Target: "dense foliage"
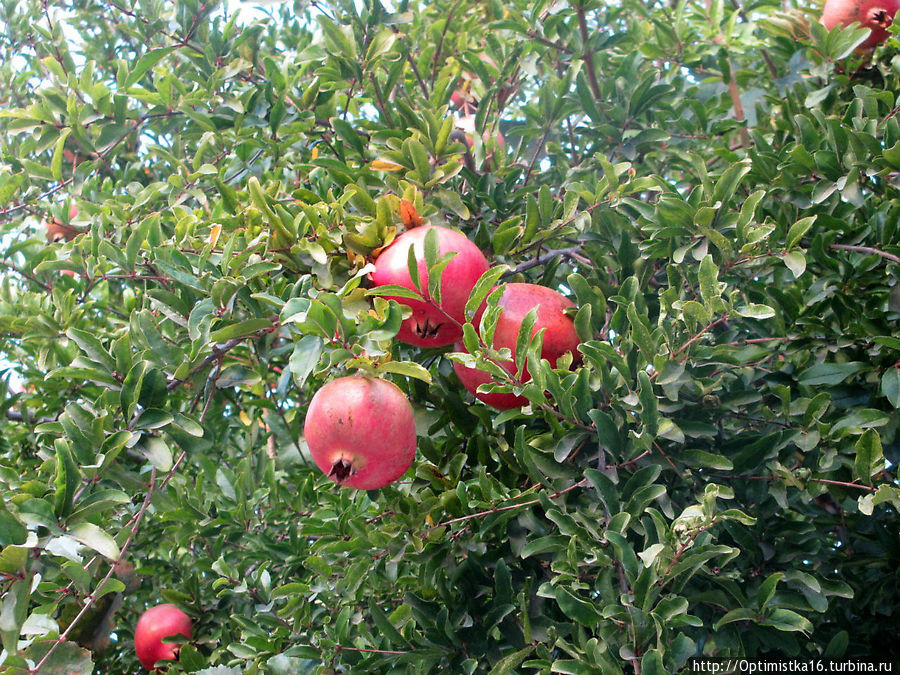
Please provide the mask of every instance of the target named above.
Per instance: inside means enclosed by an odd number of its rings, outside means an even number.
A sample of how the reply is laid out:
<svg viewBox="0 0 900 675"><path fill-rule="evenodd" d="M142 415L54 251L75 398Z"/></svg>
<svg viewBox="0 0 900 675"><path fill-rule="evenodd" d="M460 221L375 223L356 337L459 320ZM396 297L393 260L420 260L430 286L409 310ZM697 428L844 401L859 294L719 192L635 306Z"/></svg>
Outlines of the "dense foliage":
<svg viewBox="0 0 900 675"><path fill-rule="evenodd" d="M900 60L894 38L871 54L854 54L866 30L821 28L816 7L779 2L466 0L287 2L240 14L214 0L0 0L0 351L7 360L0 427L0 631L3 673L135 673L139 668L132 646L134 623L147 606L173 601L194 618L193 636L172 673L675 673L694 655L899 656L900 564L897 409L900 404ZM574 301L582 364L540 362L538 340L521 353L534 380L505 379L531 405L499 413L468 395L454 375L452 358L490 363L499 357L468 328L469 358L398 343L402 307L369 288L370 260L402 230L401 198L429 222L457 227L484 251L492 265L470 301L469 318L495 282L529 281L560 290ZM417 462L401 481L373 493L337 487L312 465L301 434L308 400L326 381L360 370L395 381L414 405L419 433ZM456 89L470 93L469 149L451 98ZM432 257L432 282L445 263Z"/></svg>

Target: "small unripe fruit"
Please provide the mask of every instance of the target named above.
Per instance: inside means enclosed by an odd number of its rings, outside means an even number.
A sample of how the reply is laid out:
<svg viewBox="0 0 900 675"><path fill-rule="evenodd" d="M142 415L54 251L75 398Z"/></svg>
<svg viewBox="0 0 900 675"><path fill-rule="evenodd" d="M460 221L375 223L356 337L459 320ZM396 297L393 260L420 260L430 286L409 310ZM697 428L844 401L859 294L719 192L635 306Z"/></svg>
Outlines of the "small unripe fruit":
<svg viewBox="0 0 900 675"><path fill-rule="evenodd" d="M886 40L889 35L888 30L900 5L900 0L826 0L821 21L827 29L831 30L838 26L847 26L858 21L862 26L870 29L870 35L859 47L860 51L872 49Z"/></svg>
<svg viewBox="0 0 900 675"><path fill-rule="evenodd" d="M416 290L409 273L408 252L412 246L415 255L423 300L385 296L411 308L412 316L404 320L397 335L397 340L420 347L437 347L449 345L462 337L462 325L465 321L465 305L472 290L481 275L489 269L489 263L475 244L459 232L443 227L425 225L406 231L395 239L375 260L375 271L370 275L374 286L399 285L411 290ZM439 257L451 252L457 253L444 268L441 278L441 296L439 306L428 294L428 272L425 256L425 237L431 231L437 231Z"/></svg>
<svg viewBox="0 0 900 675"><path fill-rule="evenodd" d="M414 460L416 448L416 431L413 410L407 398L397 386L383 379L355 375L335 379L319 389L311 400L305 420L304 435L314 462L327 476L340 485L358 489L377 489L395 481L406 472Z"/></svg>
<svg viewBox="0 0 900 675"><path fill-rule="evenodd" d="M157 662L175 659L180 648L179 644L162 642L164 639L180 635L190 639L192 632L192 626L190 618L173 604L161 604L147 610L140 618L136 626L134 640L137 657L143 667L152 671Z"/></svg>
<svg viewBox="0 0 900 675"><path fill-rule="evenodd" d="M540 356L555 367L558 359L567 352L572 353L574 365L581 362L581 356L577 349L580 342L573 321L564 311L574 304L567 298L553 289L529 283L509 283L505 287L498 304L502 309L498 319L493 339L493 348L498 349L509 348L513 355L513 360L501 364L512 376L516 373L515 361L517 340L520 327L527 313L535 307L539 308L532 335L545 328ZM493 378L486 372L454 362L454 369L466 389L478 399L499 410L513 409L528 403L527 398L509 393L481 393L476 391L479 385L491 382ZM526 382L531 379L526 367L523 371L522 381ZM456 351L466 351L460 342L456 347Z"/></svg>

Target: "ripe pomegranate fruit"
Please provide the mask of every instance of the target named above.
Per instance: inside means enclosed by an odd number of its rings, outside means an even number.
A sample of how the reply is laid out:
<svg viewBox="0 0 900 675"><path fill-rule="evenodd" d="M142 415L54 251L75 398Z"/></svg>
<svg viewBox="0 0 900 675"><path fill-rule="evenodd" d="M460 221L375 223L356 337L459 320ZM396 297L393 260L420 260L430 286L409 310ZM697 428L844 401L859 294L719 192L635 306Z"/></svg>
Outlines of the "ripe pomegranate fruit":
<svg viewBox="0 0 900 675"><path fill-rule="evenodd" d="M420 226L405 232L395 239L375 260L375 271L370 275L374 286L396 284L415 291L408 267L408 250L413 247L424 300L392 297L398 302L411 308L414 314L403 322L397 336L400 341L420 347L437 347L451 344L462 337L461 325L465 322L464 308L472 289L479 278L489 267L488 262L477 246L462 234L448 228L436 226ZM433 230L437 232L439 257L451 252L457 252L444 269L441 278L441 300L439 305L433 301L428 293L428 277L424 241L427 234Z"/></svg>
<svg viewBox="0 0 900 675"><path fill-rule="evenodd" d="M900 6L900 0L826 0L821 20L825 27L830 30L838 26L846 26L854 22L859 22L862 26L870 29L870 35L858 48L862 50L870 50L886 40L889 34L887 30Z"/></svg>
<svg viewBox="0 0 900 675"><path fill-rule="evenodd" d="M175 659L180 648L178 644L162 642L166 638L181 635L191 639L192 625L190 618L173 604L161 604L147 610L140 618L136 626L134 639L136 654L142 666L148 670L155 670L154 666L159 661Z"/></svg>
<svg viewBox="0 0 900 675"><path fill-rule="evenodd" d="M573 354L573 365L581 362L581 356L577 349L579 342L573 321L564 311L574 304L559 292L543 286L526 283L508 283L498 303L502 308L494 334L493 345L494 349L509 348L513 354L513 360L501 364L511 375L515 375L516 344L520 327L527 313L535 307L539 308L532 335L545 328L541 356L555 366L558 359L568 351ZM481 401L499 410L511 409L527 404L527 398L510 393L481 393L476 391L478 386L493 381L492 376L483 371L454 362L454 369L466 389ZM523 371L522 381L526 382L531 379L526 367ZM455 346L456 351L466 351L461 342Z"/></svg>
<svg viewBox="0 0 900 675"><path fill-rule="evenodd" d="M396 481L412 465L416 450L416 432L412 407L403 392L391 382L378 378L355 375L335 379L319 389L311 400L305 420L304 433L313 461L331 479L340 485L358 489L376 489Z"/></svg>

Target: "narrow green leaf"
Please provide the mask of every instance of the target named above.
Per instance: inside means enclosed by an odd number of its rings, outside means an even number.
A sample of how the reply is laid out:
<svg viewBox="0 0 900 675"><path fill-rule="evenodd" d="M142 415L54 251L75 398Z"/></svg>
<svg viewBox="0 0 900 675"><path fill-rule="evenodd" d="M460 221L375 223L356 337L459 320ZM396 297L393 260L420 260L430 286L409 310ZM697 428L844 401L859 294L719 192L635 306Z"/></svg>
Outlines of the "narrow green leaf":
<svg viewBox="0 0 900 675"><path fill-rule="evenodd" d="M509 268L505 265L498 265L484 272L474 286L467 301L465 308L465 315L467 320L472 321L488 295L495 289L495 285L503 275Z"/></svg>
<svg viewBox="0 0 900 675"><path fill-rule="evenodd" d="M71 127L67 127L62 130L56 143L51 161L51 170L54 180L60 181L62 177L62 172L63 152L66 141L72 130Z"/></svg>
<svg viewBox="0 0 900 675"><path fill-rule="evenodd" d="M638 378L640 386L639 395L639 399L641 403L641 420L647 432L652 436L656 436L659 426L658 399L654 390L648 374L644 371L638 372Z"/></svg>
<svg viewBox="0 0 900 675"><path fill-rule="evenodd" d="M135 65L122 84L122 89L127 89L137 83L147 71L158 63L168 54L178 49L178 47L154 48L144 54Z"/></svg>
<svg viewBox="0 0 900 675"><path fill-rule="evenodd" d="M267 319L248 319L219 329L210 333L210 342L215 343L225 342L232 339L239 338L248 337L258 332L272 327L272 323Z"/></svg>
<svg viewBox="0 0 900 675"><path fill-rule="evenodd" d="M66 517L72 510L74 495L81 482L81 473L74 460L69 441L62 439L57 439L54 444L56 455L56 470L54 482L55 491L54 504L55 513L60 517Z"/></svg>
<svg viewBox="0 0 900 675"><path fill-rule="evenodd" d="M428 384L432 382L431 374L424 367L417 363L408 361L389 361L379 365L375 372L380 373L394 373L418 379Z"/></svg>
<svg viewBox="0 0 900 675"><path fill-rule="evenodd" d="M529 646L506 656L499 660L489 672L488 675L505 675L516 672L516 668L530 655L534 648L533 646Z"/></svg>
<svg viewBox="0 0 900 675"><path fill-rule="evenodd" d="M708 253L702 260L699 267L699 281L701 297L705 305L712 311L717 311L713 304L713 300L718 299L720 295L718 285L718 268L713 261L712 256Z"/></svg>

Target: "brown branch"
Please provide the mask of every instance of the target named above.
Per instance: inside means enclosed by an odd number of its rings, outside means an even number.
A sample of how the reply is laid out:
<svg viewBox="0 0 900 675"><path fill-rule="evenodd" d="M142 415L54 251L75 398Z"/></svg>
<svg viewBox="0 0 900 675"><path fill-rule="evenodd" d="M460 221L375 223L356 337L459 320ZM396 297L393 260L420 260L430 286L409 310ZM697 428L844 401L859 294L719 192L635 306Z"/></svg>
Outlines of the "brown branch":
<svg viewBox="0 0 900 675"><path fill-rule="evenodd" d="M527 36L534 40L559 51L571 54L573 50L567 46L538 35L536 30L532 29L526 32Z"/></svg>
<svg viewBox="0 0 900 675"><path fill-rule="evenodd" d="M893 262L900 263L900 257L872 247L840 244L831 244L829 248L878 255Z"/></svg>
<svg viewBox="0 0 900 675"><path fill-rule="evenodd" d="M478 518L493 514L511 510L540 503L540 498L523 502L494 508L441 522L430 527L429 532L439 527L445 526ZM555 498L571 491L586 484L587 479L583 479L570 486L561 490L555 491L549 498Z"/></svg>
<svg viewBox="0 0 900 675"><path fill-rule="evenodd" d="M193 376L214 362L218 360L228 352L239 344L249 339L256 339L275 330L278 324L274 324L271 328L261 329L252 335L230 339L220 347L218 346L213 347L211 354L206 357L183 378L176 378L167 384L167 391L171 392L179 386L183 384Z"/></svg>
<svg viewBox="0 0 900 675"><path fill-rule="evenodd" d="M692 344L698 340L704 335L713 327L721 322L726 321L724 317L710 322L699 332L690 339L673 354L673 359L677 358L683 352Z"/></svg>
<svg viewBox="0 0 900 675"><path fill-rule="evenodd" d="M503 274L501 278L505 278L521 272L541 266L559 256L570 256L580 251L583 245L578 245L568 248L551 250L532 259L521 263Z"/></svg>
<svg viewBox="0 0 900 675"><path fill-rule="evenodd" d="M729 56L726 61L729 69L729 78L728 87L735 113L735 117L738 122L742 124L739 131L741 140L741 147L749 147L751 142L748 130L743 124L746 120L735 77L734 68Z"/></svg>
<svg viewBox="0 0 900 675"><path fill-rule="evenodd" d="M117 563L122 560L125 553L129 548L137 533L141 522L150 504L155 489L156 473L155 466L151 471L149 487L139 511L132 519L132 526L129 536L120 549L119 558L111 565L109 570L95 588L100 589L107 583L115 572ZM61 643L65 642L68 636L78 623L94 605L99 597L95 594L88 594L87 600L82 608L69 625L34 668L27 671L35 675L40 672L45 663ZM179 466L177 462L168 473L162 485L164 485Z"/></svg>
<svg viewBox="0 0 900 675"><path fill-rule="evenodd" d="M384 650L364 648L349 647L341 645L336 645L335 649L338 651L348 651L368 653L391 655L402 655L414 652L415 650L398 651L394 650Z"/></svg>
<svg viewBox="0 0 900 675"><path fill-rule="evenodd" d="M594 96L598 102L602 102L602 94L596 74L593 59L593 54L588 50L589 34L586 19L585 10L583 4L579 4L575 7L577 15L582 43L582 60L584 61L586 73L589 85Z"/></svg>
<svg viewBox="0 0 900 675"><path fill-rule="evenodd" d="M394 124L392 119L383 99L380 87L379 86L374 72L370 73L370 78L375 92L377 106L381 112L389 128L394 128Z"/></svg>
<svg viewBox="0 0 900 675"><path fill-rule="evenodd" d="M462 0L457 0L450 9L447 16L441 35L436 46L432 62L432 69L430 77L430 83L433 88L436 78L438 65L443 44L446 34L452 22L452 18L458 7L461 1Z"/></svg>

